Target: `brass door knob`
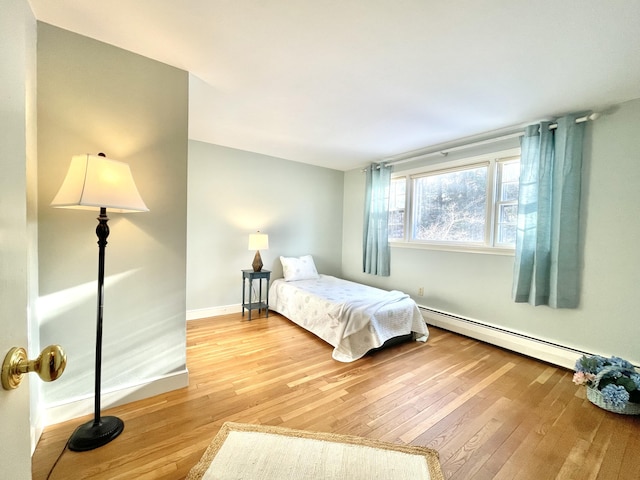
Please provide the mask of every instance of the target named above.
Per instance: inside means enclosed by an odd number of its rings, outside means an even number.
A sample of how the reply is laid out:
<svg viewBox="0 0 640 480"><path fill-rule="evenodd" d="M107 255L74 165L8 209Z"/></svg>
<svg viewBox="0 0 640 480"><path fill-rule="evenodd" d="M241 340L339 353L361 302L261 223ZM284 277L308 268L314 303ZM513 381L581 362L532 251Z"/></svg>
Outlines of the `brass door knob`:
<svg viewBox="0 0 640 480"><path fill-rule="evenodd" d="M53 381L60 377L65 369L67 360L66 355L63 350L59 345L51 345L44 348L38 357L34 360L28 360L26 350L20 347L13 347L7 354L2 365L1 378L2 387L6 390L16 389L20 384L25 373L34 372L44 381L48 382Z"/></svg>

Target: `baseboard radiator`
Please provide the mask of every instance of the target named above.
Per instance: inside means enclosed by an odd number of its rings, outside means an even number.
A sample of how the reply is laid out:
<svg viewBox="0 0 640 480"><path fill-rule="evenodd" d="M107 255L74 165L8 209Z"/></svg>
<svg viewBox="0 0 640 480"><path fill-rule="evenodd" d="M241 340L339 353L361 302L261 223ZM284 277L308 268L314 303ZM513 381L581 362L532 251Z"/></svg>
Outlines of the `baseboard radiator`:
<svg viewBox="0 0 640 480"><path fill-rule="evenodd" d="M579 350L498 327L475 320L425 306L419 305L420 310L427 324L470 337L482 341L568 369L573 369L577 359L584 354L591 355L592 353ZM240 304L213 308L187 311L187 320L193 320L232 313L238 313L242 310Z"/></svg>
<svg viewBox="0 0 640 480"><path fill-rule="evenodd" d="M453 332L488 343L568 369L573 369L577 359L584 354L591 354L582 351L491 325L424 306L418 306L427 324Z"/></svg>

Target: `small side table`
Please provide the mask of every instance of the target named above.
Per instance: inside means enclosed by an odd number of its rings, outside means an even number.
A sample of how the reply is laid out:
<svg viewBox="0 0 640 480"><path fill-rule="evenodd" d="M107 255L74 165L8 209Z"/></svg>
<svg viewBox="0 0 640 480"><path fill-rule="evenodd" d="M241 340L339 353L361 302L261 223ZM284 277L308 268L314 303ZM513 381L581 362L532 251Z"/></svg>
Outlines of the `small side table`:
<svg viewBox="0 0 640 480"><path fill-rule="evenodd" d="M268 318L269 311L268 294L270 279L270 275L271 271L263 269L257 273L252 269L247 269L242 271L243 280L242 291L242 316L244 316L245 309L248 310L248 320L251 320L251 311L257 309L259 313L264 308ZM257 301L252 301L253 281L258 279L259 287L259 293ZM262 287L263 280L266 280L266 288L263 300ZM247 284L246 286L248 280L248 301L246 300Z"/></svg>

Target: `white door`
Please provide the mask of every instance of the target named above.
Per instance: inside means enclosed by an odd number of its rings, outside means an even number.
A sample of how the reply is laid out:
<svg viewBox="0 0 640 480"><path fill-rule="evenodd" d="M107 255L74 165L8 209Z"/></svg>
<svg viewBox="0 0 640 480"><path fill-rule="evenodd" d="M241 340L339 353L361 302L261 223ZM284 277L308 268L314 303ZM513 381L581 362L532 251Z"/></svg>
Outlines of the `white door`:
<svg viewBox="0 0 640 480"><path fill-rule="evenodd" d="M13 222L7 223L4 204L0 213L0 362L13 345L28 348L26 308L27 304L26 259L14 241L16 237L24 237L24 232ZM3 458L0 477L19 480L31 478L30 437L30 411L29 380L25 379L19 388L9 391L0 388L0 451ZM3 159L0 163L0 170L6 170L7 163ZM0 189L2 197L6 195L4 180Z"/></svg>
<svg viewBox="0 0 640 480"><path fill-rule="evenodd" d="M27 309L28 301L28 278L25 169L24 150L18 158L22 158L22 162L6 155L4 145L0 149L0 169L2 173L0 182L0 362L12 346L28 347ZM30 440L30 410L29 379L25 378L19 388L8 391L0 388L0 451L3 458L0 477L18 480L31 479Z"/></svg>
<svg viewBox="0 0 640 480"><path fill-rule="evenodd" d="M27 307L29 303L29 272L28 251L30 247L27 217L27 152L34 142L33 112L34 108L35 19L26 0L0 0L0 92L0 361L4 360L7 351L14 346L28 347ZM25 379L18 389L7 391L0 388L0 477L15 480L31 479L30 410L29 379Z"/></svg>

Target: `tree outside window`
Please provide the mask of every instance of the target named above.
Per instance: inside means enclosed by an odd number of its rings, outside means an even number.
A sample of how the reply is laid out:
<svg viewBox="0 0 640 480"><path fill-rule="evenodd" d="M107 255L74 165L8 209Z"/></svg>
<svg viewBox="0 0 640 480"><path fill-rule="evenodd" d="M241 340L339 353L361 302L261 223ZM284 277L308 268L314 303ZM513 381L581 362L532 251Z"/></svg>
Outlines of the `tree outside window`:
<svg viewBox="0 0 640 480"><path fill-rule="evenodd" d="M389 193L389 241L418 245L448 246L457 249L498 249L512 251L515 247L517 222L520 158L513 150L479 159L459 160L449 168L430 171L427 166L423 172L413 171L409 174L397 174L392 178Z"/></svg>

